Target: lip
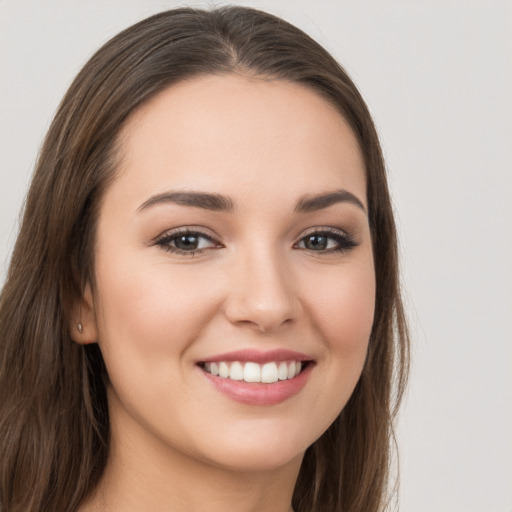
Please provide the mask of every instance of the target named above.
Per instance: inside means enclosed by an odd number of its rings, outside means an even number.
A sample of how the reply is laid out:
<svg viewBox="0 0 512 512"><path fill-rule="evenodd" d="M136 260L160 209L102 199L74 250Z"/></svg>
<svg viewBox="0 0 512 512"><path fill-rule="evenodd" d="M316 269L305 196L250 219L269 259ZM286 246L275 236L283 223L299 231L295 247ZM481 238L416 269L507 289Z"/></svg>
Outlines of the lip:
<svg viewBox="0 0 512 512"><path fill-rule="evenodd" d="M295 396L304 388L315 365L314 359L305 354L292 351L279 349L265 352L250 350L241 350L217 355L198 361L197 368L208 382L213 385L216 389L234 401L248 405L259 406L269 406L281 403ZM224 378L213 375L202 368L201 363L222 361L229 362L238 361L243 362L254 362L261 364L274 361L278 362L292 360L308 363L300 374L291 379L269 383L251 383Z"/></svg>
<svg viewBox="0 0 512 512"><path fill-rule="evenodd" d="M244 349L246 350L241 350L220 354L200 360L198 363L213 362L222 362L220 361L231 362L237 361L244 362L254 362L259 364L263 364L274 361L276 362L291 361L291 360L304 362L313 360L313 358L306 354L284 349L279 349L268 351L259 351L251 349Z"/></svg>

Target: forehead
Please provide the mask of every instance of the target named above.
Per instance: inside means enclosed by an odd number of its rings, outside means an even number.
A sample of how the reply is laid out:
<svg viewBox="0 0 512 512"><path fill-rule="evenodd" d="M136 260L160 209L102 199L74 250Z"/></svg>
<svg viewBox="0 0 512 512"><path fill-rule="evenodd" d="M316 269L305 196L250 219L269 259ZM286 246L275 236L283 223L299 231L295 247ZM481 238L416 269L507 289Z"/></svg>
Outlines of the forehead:
<svg viewBox="0 0 512 512"><path fill-rule="evenodd" d="M126 197L163 192L168 188L201 189L231 195L253 195L259 191L268 196L268 188L280 192L282 198L312 192L343 188L351 189L366 203L365 171L360 149L352 130L336 108L318 94L305 86L280 80L244 77L236 75L213 75L180 82L159 94L132 114L120 133L121 163L115 188Z"/></svg>

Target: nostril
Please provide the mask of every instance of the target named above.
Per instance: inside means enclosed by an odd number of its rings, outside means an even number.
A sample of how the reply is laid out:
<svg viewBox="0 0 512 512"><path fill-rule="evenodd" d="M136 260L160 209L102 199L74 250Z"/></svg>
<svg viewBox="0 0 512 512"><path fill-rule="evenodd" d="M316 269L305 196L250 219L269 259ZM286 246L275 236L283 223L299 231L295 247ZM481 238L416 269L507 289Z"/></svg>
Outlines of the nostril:
<svg viewBox="0 0 512 512"><path fill-rule="evenodd" d="M230 322L237 325L251 327L262 333L274 332L279 328L296 320L301 316L302 306L300 301L293 291L293 287L283 273L262 263L257 269L252 269L245 268L243 275L237 273L238 280L234 281L230 296L225 301L224 313Z"/></svg>

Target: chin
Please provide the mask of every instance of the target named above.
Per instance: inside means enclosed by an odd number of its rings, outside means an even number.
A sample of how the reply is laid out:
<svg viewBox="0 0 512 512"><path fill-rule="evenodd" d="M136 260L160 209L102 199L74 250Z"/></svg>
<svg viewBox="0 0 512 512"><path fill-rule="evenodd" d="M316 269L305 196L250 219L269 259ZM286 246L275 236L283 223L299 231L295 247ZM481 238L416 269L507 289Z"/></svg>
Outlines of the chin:
<svg viewBox="0 0 512 512"><path fill-rule="evenodd" d="M289 466L300 466L305 450L298 452L294 451L270 450L260 447L248 449L241 449L217 455L210 455L209 460L218 467L223 469L241 473L254 473L275 472Z"/></svg>
<svg viewBox="0 0 512 512"><path fill-rule="evenodd" d="M295 465L299 466L306 450L316 439L321 433L307 436L305 431L290 432L279 429L266 429L260 428L257 432L247 433L239 432L235 434L220 437L217 441L213 440L202 452L202 458L207 459L216 466L240 472L256 472L275 471L289 465Z"/></svg>

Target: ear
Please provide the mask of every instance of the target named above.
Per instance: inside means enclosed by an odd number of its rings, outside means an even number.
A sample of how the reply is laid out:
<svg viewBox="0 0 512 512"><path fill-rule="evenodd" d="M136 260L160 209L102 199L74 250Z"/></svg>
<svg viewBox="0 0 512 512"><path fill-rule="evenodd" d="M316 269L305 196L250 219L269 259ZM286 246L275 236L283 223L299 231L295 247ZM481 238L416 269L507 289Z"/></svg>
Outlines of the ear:
<svg viewBox="0 0 512 512"><path fill-rule="evenodd" d="M69 328L70 336L72 340L79 344L89 344L96 343L98 339L98 330L92 290L88 283L84 290L82 297L77 299L72 309Z"/></svg>

